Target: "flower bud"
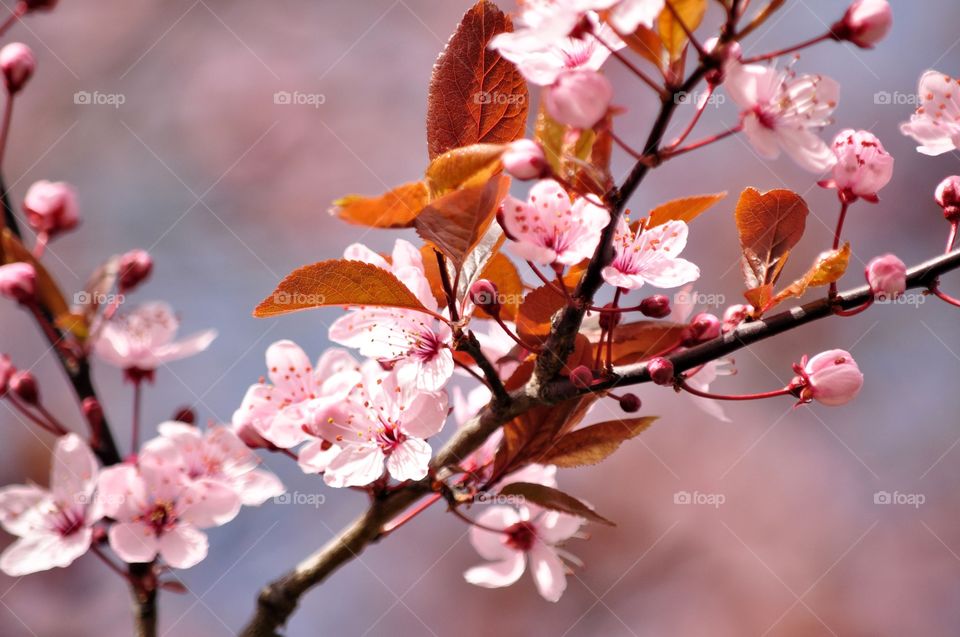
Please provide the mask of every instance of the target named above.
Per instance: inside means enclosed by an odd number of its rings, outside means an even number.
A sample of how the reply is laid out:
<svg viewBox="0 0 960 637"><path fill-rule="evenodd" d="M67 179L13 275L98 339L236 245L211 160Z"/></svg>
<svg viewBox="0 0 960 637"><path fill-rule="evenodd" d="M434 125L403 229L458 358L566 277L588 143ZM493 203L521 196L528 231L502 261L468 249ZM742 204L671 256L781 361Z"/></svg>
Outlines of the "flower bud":
<svg viewBox="0 0 960 637"><path fill-rule="evenodd" d="M647 364L647 369L651 379L656 385L672 385L674 381L674 368L673 364L670 360L660 357L650 359Z"/></svg>
<svg viewBox="0 0 960 637"><path fill-rule="evenodd" d="M641 313L650 318L663 318L669 315L671 311L670 301L668 297L662 294L658 294L644 298L641 302L639 306Z"/></svg>
<svg viewBox="0 0 960 637"><path fill-rule="evenodd" d="M153 262L149 254L145 250L136 249L128 252L121 256L118 266L118 283L121 291L128 291L132 290L148 278L152 270Z"/></svg>
<svg viewBox="0 0 960 637"><path fill-rule="evenodd" d="M36 65L35 59L31 49L25 44L17 42L6 45L0 51L0 70L3 74L5 83L8 93L12 95L20 91L32 76Z"/></svg>
<svg viewBox="0 0 960 637"><path fill-rule="evenodd" d="M36 270L32 264L20 262L0 266L0 295L21 303L27 303L36 299Z"/></svg>
<svg viewBox="0 0 960 637"><path fill-rule="evenodd" d="M833 182L839 192L875 200L877 194L892 178L894 167L894 158L886 152L879 139L868 131L847 129L838 134L833 143L833 150L838 160L833 169Z"/></svg>
<svg viewBox="0 0 960 637"><path fill-rule="evenodd" d="M570 373L569 378L574 387L581 389L588 389L592 384L594 379L592 370L583 364L573 369Z"/></svg>
<svg viewBox="0 0 960 637"><path fill-rule="evenodd" d="M252 424L248 422L238 424L234 424L232 428L235 434L246 444L248 448L255 449L273 449L276 447L260 435L260 434Z"/></svg>
<svg viewBox="0 0 960 637"><path fill-rule="evenodd" d="M9 384L9 382L16 369L13 365L11 360L8 355L2 354L0 357L0 397L2 397L6 394Z"/></svg>
<svg viewBox="0 0 960 637"><path fill-rule="evenodd" d="M892 23L892 10L887 0L855 0L846 12L843 18L831 28L834 36L837 40L847 40L862 48L871 48L885 37L891 29Z"/></svg>
<svg viewBox="0 0 960 637"><path fill-rule="evenodd" d="M469 293L471 301L477 306L492 316L498 316L500 311L499 294L497 286L491 281L484 279L480 279L471 285Z"/></svg>
<svg viewBox="0 0 960 637"><path fill-rule="evenodd" d="M179 422L192 425L196 423L196 413L190 406L185 406L178 409L173 416L173 420Z"/></svg>
<svg viewBox="0 0 960 637"><path fill-rule="evenodd" d="M87 397L82 401L81 408L83 414L92 432L91 443L97 442L102 431L104 413L101 405L97 399L93 397Z"/></svg>
<svg viewBox="0 0 960 637"><path fill-rule="evenodd" d="M605 311L599 313L598 321L601 328L606 331L610 331L620 324L622 317L622 312L618 311ZM603 310L616 310L616 307L611 303L604 306Z"/></svg>
<svg viewBox="0 0 960 637"><path fill-rule="evenodd" d="M59 0L22 0L24 1L28 11L35 11L39 10L48 11L54 9Z"/></svg>
<svg viewBox="0 0 960 637"><path fill-rule="evenodd" d="M571 70L561 73L554 84L547 90L545 98L545 107L550 116L559 123L582 129L590 129L606 115L613 93L613 89L609 81L599 72L588 70Z"/></svg>
<svg viewBox="0 0 960 637"><path fill-rule="evenodd" d="M76 194L72 186L63 182L52 182L45 180L40 180L31 185L26 194L23 205L29 225L39 233L45 233L51 237L59 233L76 227L79 221L79 215Z"/></svg>
<svg viewBox="0 0 960 637"><path fill-rule="evenodd" d="M691 322L683 331L681 336L682 344L686 346L695 345L713 339L720 335L721 331L721 322L715 315L708 313L700 313L695 316Z"/></svg>
<svg viewBox="0 0 960 637"><path fill-rule="evenodd" d="M799 384L802 388L799 395L802 401L816 400L824 405L835 406L844 404L856 397L863 385L863 376L853 358L847 351L837 349L824 352L817 355L804 364ZM799 382L795 378L794 385Z"/></svg>
<svg viewBox="0 0 960 637"><path fill-rule="evenodd" d="M533 140L525 139L520 139L509 144L500 158L507 173L517 179L524 180L538 179L546 177L550 171L550 167L546 159L544 151L541 145Z"/></svg>
<svg viewBox="0 0 960 637"><path fill-rule="evenodd" d="M624 412L631 413L637 412L641 407L641 401L634 393L628 393L618 398L619 403Z"/></svg>
<svg viewBox="0 0 960 637"><path fill-rule="evenodd" d="M893 254L886 254L871 260L866 267L865 275L871 289L876 297L884 300L897 298L906 291L906 267L903 261Z"/></svg>
<svg viewBox="0 0 960 637"><path fill-rule="evenodd" d="M936 202L943 208L945 218L952 223L960 222L960 176L950 176L943 180L938 186L935 193Z"/></svg>
<svg viewBox="0 0 960 637"><path fill-rule="evenodd" d="M15 395L29 405L36 405L39 401L39 390L34 375L28 371L17 371L11 377L9 381L9 390Z"/></svg>
<svg viewBox="0 0 960 637"><path fill-rule="evenodd" d="M724 312L721 329L722 334L732 331L748 318L752 310L752 306L741 304L737 304L727 308Z"/></svg>

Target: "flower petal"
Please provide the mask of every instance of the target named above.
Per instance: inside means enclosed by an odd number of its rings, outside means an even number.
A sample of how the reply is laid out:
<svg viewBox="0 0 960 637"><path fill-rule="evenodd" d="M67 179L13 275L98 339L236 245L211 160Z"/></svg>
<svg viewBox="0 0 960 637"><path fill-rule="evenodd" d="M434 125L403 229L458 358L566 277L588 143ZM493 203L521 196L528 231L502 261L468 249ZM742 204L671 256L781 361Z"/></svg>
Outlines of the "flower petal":
<svg viewBox="0 0 960 637"><path fill-rule="evenodd" d="M166 563L172 567L182 569L190 568L204 559L208 552L208 540L206 534L190 525L181 524L163 533L159 540L159 553Z"/></svg>
<svg viewBox="0 0 960 637"><path fill-rule="evenodd" d="M108 533L109 544L114 552L124 561L130 563L146 563L152 561L157 554L159 545L156 535L150 527L142 523L131 522L129 523L116 523L112 525Z"/></svg>

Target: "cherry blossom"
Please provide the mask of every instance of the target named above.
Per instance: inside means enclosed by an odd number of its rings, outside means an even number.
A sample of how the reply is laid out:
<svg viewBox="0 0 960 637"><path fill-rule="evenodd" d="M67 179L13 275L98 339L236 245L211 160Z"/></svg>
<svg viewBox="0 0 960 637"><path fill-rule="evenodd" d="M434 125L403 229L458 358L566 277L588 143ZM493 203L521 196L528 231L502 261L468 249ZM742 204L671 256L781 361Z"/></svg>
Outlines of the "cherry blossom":
<svg viewBox="0 0 960 637"><path fill-rule="evenodd" d="M547 161L543 147L538 143L529 139L520 139L508 144L501 157L505 172L515 178L522 180L539 179L550 173L550 167Z"/></svg>
<svg viewBox="0 0 960 637"><path fill-rule="evenodd" d="M0 266L0 295L20 303L34 301L37 293L36 286L37 272L32 264L21 262L15 262Z"/></svg>
<svg viewBox="0 0 960 637"><path fill-rule="evenodd" d="M613 87L607 78L597 71L585 70L562 71L554 84L545 92L544 103L548 114L559 123L578 129L589 129L598 123L606 114L613 96Z"/></svg>
<svg viewBox="0 0 960 637"><path fill-rule="evenodd" d="M49 490L33 485L14 485L0 489L0 526L20 539L7 547L0 558L0 569L9 576L16 577L56 567L66 567L90 549L93 533L93 525L99 518L93 507L93 496L97 481L98 466L95 457L85 442L75 434L68 434L58 439L54 448Z"/></svg>
<svg viewBox="0 0 960 637"><path fill-rule="evenodd" d="M831 122L831 115L836 107L839 96L839 84L830 78L819 75L796 75L790 70L779 70L772 66L749 64L745 65L731 59L726 65L724 85L733 100L742 110L743 130L758 154L767 159L776 159L782 150L802 167L813 172L821 172L831 168L837 161L830 147L814 132Z"/></svg>
<svg viewBox="0 0 960 637"><path fill-rule="evenodd" d="M175 340L180 323L170 306L163 302L151 302L139 306L127 314L120 314L104 323L94 345L95 353L107 362L126 371L133 379L140 375L150 378L154 370L164 364L194 355L207 349L217 335L216 330L207 330L194 334L179 341Z"/></svg>
<svg viewBox="0 0 960 637"><path fill-rule="evenodd" d="M235 490L221 481L202 477L188 479L189 472L175 442L165 437L157 437L145 444L135 464L117 465L104 469L99 476L97 500L104 516L116 520L107 533L110 546L121 559L130 563L150 562L159 556L172 568L188 568L202 561L207 555L209 541L201 529L225 524L235 517L242 503Z"/></svg>
<svg viewBox="0 0 960 637"><path fill-rule="evenodd" d="M449 325L423 312L399 308L371 307L359 307L335 321L329 329L329 338L338 344L357 349L361 355L376 359L393 367L403 380L427 391L441 390L453 373L452 332ZM406 241L398 240L395 245L391 262L359 243L348 247L344 254L347 259L362 261L390 271L411 290L428 310L437 312L438 306L425 275L420 251Z"/></svg>
<svg viewBox="0 0 960 637"><path fill-rule="evenodd" d="M619 32L625 34L632 34L638 27L642 25L648 28L652 28L656 19L665 7L665 0L620 0L610 13L610 21Z"/></svg>
<svg viewBox="0 0 960 637"><path fill-rule="evenodd" d="M158 425L158 433L172 442L183 459L188 480L208 479L220 482L236 492L242 504L248 506L258 506L267 500L284 492L283 484L274 474L258 468L260 461L258 457L231 429L221 426L211 427L204 433L194 426L183 422L169 421Z"/></svg>
<svg viewBox="0 0 960 637"><path fill-rule="evenodd" d="M9 93L14 94L20 91L32 76L37 65L31 48L22 43L16 42L5 45L0 51L0 70L4 77L6 87Z"/></svg>
<svg viewBox="0 0 960 637"><path fill-rule="evenodd" d="M887 153L879 139L870 132L847 129L838 134L833 144L833 149L838 161L833 168L833 179L820 184L837 188L841 195L860 197L873 201L877 201L877 194L892 178L894 167L894 158Z"/></svg>
<svg viewBox="0 0 960 637"><path fill-rule="evenodd" d="M470 538L475 549L488 563L471 568L463 574L467 582L487 588L497 588L511 585L519 579L529 562L531 572L538 591L545 600L555 602L559 600L566 587L565 566L557 546L576 534L584 522L582 518L553 511L544 511L537 508L522 507L518 509L500 505L490 507L477 517L477 526L471 527ZM502 529L501 533L487 529Z"/></svg>
<svg viewBox="0 0 960 637"><path fill-rule="evenodd" d="M32 184L24 197L23 206L29 225L41 235L43 242L59 233L75 228L79 222L79 215L76 191L71 185L64 182L53 182L46 180L40 180Z"/></svg>
<svg viewBox="0 0 960 637"><path fill-rule="evenodd" d="M634 231L626 220L621 219L614 239L615 257L611 264L603 269L602 276L608 284L625 289L636 289L647 283L664 289L683 285L699 278L700 270L694 263L678 257L687 243L688 227L685 222L676 220L665 223L646 230L638 228Z"/></svg>
<svg viewBox="0 0 960 637"><path fill-rule="evenodd" d="M240 430L250 427L267 441L279 448L292 448L312 438L304 429L313 427L318 420L326 418L328 410L343 398L360 379L357 363L347 351L335 348L326 351L314 367L304 351L294 341L282 340L269 345L266 354L269 383L263 380L249 388L240 407L235 412L232 419L233 427Z"/></svg>
<svg viewBox="0 0 960 637"><path fill-rule="evenodd" d="M596 199L579 198L571 204L568 194L555 180L543 180L532 186L526 203L508 195L503 203L503 221L508 237L512 239L511 249L522 258L542 264L552 264L573 265L593 255L603 229L610 221L610 214Z"/></svg>
<svg viewBox="0 0 960 637"><path fill-rule="evenodd" d="M887 0L855 0L849 8L840 22L831 28L836 38L848 40L863 48L871 48L885 37L891 29L893 20L892 10Z"/></svg>
<svg viewBox="0 0 960 637"><path fill-rule="evenodd" d="M919 95L920 105L909 122L901 125L901 132L913 138L920 144L916 149L922 154L937 156L957 149L960 145L960 81L938 71L929 70L922 75L919 84Z"/></svg>
<svg viewBox="0 0 960 637"><path fill-rule="evenodd" d="M801 402L817 401L827 406L838 406L853 400L863 386L863 376L850 353L843 350L836 349L823 352L808 360L804 357L800 364L794 366L794 370L798 373L798 377L793 380L791 385L796 391Z"/></svg>
<svg viewBox="0 0 960 637"><path fill-rule="evenodd" d="M324 482L333 487L361 486L371 483L383 474L384 466L391 476L400 481L421 479L426 475L432 449L425 439L441 431L447 415L447 396L445 392L425 392L402 380L395 372L386 372L374 361L369 361L362 366L363 379L325 420L318 424L317 431L324 440L332 442L342 448L329 463L324 473Z"/></svg>
<svg viewBox="0 0 960 637"><path fill-rule="evenodd" d="M887 254L872 259L866 267L865 274L871 289L877 298L886 299L895 299L906 291L906 264L894 254Z"/></svg>

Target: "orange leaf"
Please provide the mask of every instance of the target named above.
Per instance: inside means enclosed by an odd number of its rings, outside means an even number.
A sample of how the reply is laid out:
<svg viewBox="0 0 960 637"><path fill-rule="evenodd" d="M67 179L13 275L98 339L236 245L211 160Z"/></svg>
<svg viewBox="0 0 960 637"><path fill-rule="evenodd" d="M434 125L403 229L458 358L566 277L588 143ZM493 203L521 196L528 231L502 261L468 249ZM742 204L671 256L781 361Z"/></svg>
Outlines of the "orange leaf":
<svg viewBox="0 0 960 637"><path fill-rule="evenodd" d="M551 510L557 511L581 517L591 521L600 523L610 526L616 526L613 522L598 514L589 506L577 499L559 490L536 483L515 482L507 485L500 490L500 494L506 496L518 496L529 502Z"/></svg>
<svg viewBox="0 0 960 637"><path fill-rule="evenodd" d="M777 304L789 298L802 296L809 287L820 287L836 282L842 277L848 267L851 251L849 241L842 248L826 252L820 255L814 264L805 275L774 296L768 303L762 306L763 311L767 311Z"/></svg>
<svg viewBox="0 0 960 637"><path fill-rule="evenodd" d="M358 195L348 195L334 202L331 213L350 223L379 228L402 228L409 227L428 201L428 186L422 182L412 182L400 186L383 195L376 197L366 197Z"/></svg>
<svg viewBox="0 0 960 637"><path fill-rule="evenodd" d="M451 260L458 270L467 256L482 238L490 226L503 199L509 190L510 178L505 176L497 176L483 185L469 187L454 191L428 204L417 218L414 225L420 237L433 244Z"/></svg>
<svg viewBox="0 0 960 637"><path fill-rule="evenodd" d="M500 316L503 320L515 321L520 303L523 297L523 281L515 265L503 253L497 253L490 260L483 269L479 278L489 280L497 286L500 304ZM478 308L477 315L484 318L488 315Z"/></svg>
<svg viewBox="0 0 960 637"><path fill-rule="evenodd" d="M647 228L651 228L665 223L672 220L679 220L688 223L727 196L726 192L720 193L692 196L675 199L660 205L650 211L647 223Z"/></svg>
<svg viewBox="0 0 960 637"><path fill-rule="evenodd" d="M776 189L762 194L751 187L742 192L735 210L735 216L743 255L742 268L747 287L751 289L775 283L791 249L798 243L804 231L806 217L809 211L806 203L800 196L790 190Z"/></svg>
<svg viewBox="0 0 960 637"><path fill-rule="evenodd" d="M621 443L638 435L644 431L655 421L657 417L642 417L604 422L573 431L561 437L537 459L538 463L555 465L566 468L597 464L612 454L619 447Z"/></svg>
<svg viewBox="0 0 960 637"><path fill-rule="evenodd" d="M479 0L465 15L434 66L428 94L427 123L428 150L431 160L452 149L478 143L505 143L521 138L525 129L529 98L526 82L514 66L488 47L490 41L496 34L512 31L512 21L495 5L487 0Z"/></svg>
<svg viewBox="0 0 960 637"><path fill-rule="evenodd" d="M652 63L659 69L664 69L664 52L663 43L658 34L652 30L642 25L641 24L635 32L622 38L629 48Z"/></svg>
<svg viewBox="0 0 960 637"><path fill-rule="evenodd" d="M688 38L683 27L684 24L689 31L693 32L700 26L707 8L707 0L668 0L682 21L682 25L669 7L665 7L659 16L658 27L661 39L670 56L670 61L674 62L682 57L688 42Z"/></svg>
<svg viewBox="0 0 960 637"><path fill-rule="evenodd" d="M627 365L653 357L673 349L680 344L685 325L660 321L640 321L618 326L613 333L613 344L612 351L613 363L619 365Z"/></svg>
<svg viewBox="0 0 960 637"><path fill-rule="evenodd" d="M485 184L491 177L502 169L500 158L505 148L504 144L475 144L451 150L433 160L428 167L425 174L432 198L437 198L453 190Z"/></svg>
<svg viewBox="0 0 960 637"><path fill-rule="evenodd" d="M551 286L544 285L531 291L526 295L517 312L516 325L518 334L523 341L532 344L538 344L544 341L549 334L554 316L561 308L565 307L567 302L564 296Z"/></svg>
<svg viewBox="0 0 960 637"><path fill-rule="evenodd" d="M390 272L368 263L341 259L336 259L316 263L299 268L287 276L278 286L272 295L263 300L254 311L254 316L260 318L270 317L325 306L374 306L404 308L430 313L413 293Z"/></svg>

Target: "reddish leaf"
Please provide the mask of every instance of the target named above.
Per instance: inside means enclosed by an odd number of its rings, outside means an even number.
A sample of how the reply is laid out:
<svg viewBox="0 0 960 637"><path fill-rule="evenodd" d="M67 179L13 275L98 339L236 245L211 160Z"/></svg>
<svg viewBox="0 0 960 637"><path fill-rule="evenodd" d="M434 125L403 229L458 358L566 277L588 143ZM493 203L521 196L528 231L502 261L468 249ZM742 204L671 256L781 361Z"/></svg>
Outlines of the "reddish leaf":
<svg viewBox="0 0 960 637"><path fill-rule="evenodd" d="M657 417L642 417L604 422L573 431L561 437L537 459L538 463L555 465L566 468L597 464L612 454L619 447L621 443L638 435L644 431L655 421Z"/></svg>
<svg viewBox="0 0 960 637"><path fill-rule="evenodd" d="M618 326L613 333L612 362L617 365L627 365L659 355L673 349L680 344L685 325L671 323L663 321L640 321Z"/></svg>
<svg viewBox="0 0 960 637"><path fill-rule="evenodd" d="M480 0L466 13L434 67L429 89L427 115L427 133L429 156L433 159L452 149L478 143L505 143L521 138L525 130L529 97L526 82L514 66L488 47L490 41L496 34L512 31L512 22L496 5L486 0Z"/></svg>
<svg viewBox="0 0 960 637"><path fill-rule="evenodd" d="M424 182L412 182L398 187L383 195L376 197L366 197L358 195L348 195L334 202L331 213L348 222L354 224L382 228L400 228L409 227L428 201L428 188Z"/></svg>
<svg viewBox="0 0 960 637"><path fill-rule="evenodd" d="M549 335L553 318L560 309L566 306L567 301L563 295L551 286L545 285L530 291L524 298L518 309L516 321L517 331L521 339L528 343L535 344L541 343Z"/></svg>
<svg viewBox="0 0 960 637"><path fill-rule="evenodd" d="M775 283L791 249L797 244L804 231L808 207L804 200L794 192L783 189L772 190L762 194L752 188L747 188L741 195L735 210L735 215L743 255L742 270L748 289Z"/></svg>
<svg viewBox="0 0 960 637"><path fill-rule="evenodd" d="M263 300L254 311L254 316L261 318L270 317L323 306L375 306L404 308L429 312L410 290L391 273L381 268L363 262L339 259L315 263L299 268L287 276L278 286L272 295Z"/></svg>
<svg viewBox="0 0 960 637"><path fill-rule="evenodd" d="M672 220L679 220L688 223L727 196L726 192L720 193L692 196L675 199L656 207L650 211L646 227L651 228L665 223Z"/></svg>
<svg viewBox="0 0 960 637"><path fill-rule="evenodd" d="M466 187L482 185L502 169L500 158L505 148L504 144L475 144L451 150L433 160L428 167L425 174L432 198L437 198L453 190Z"/></svg>
<svg viewBox="0 0 960 637"><path fill-rule="evenodd" d="M488 280L496 285L500 296L500 315L502 319L509 321L516 320L518 309L523 296L523 281L515 265L503 254L498 252L489 261L482 271L479 278ZM481 317L488 316L479 308L476 313Z"/></svg>
<svg viewBox="0 0 960 637"><path fill-rule="evenodd" d="M635 32L622 38L629 48L654 64L657 68L662 70L665 66L664 57L664 47L659 35L652 30L642 25L641 24Z"/></svg>
<svg viewBox="0 0 960 637"><path fill-rule="evenodd" d="M671 4L676 13L672 12L669 7L665 7L659 16L658 25L659 34L664 46L669 53L671 62L676 61L682 57L688 43L688 39L684 25L692 32L698 28L704 17L707 7L707 0L668 0ZM680 17L682 24L678 21L676 16Z"/></svg>
<svg viewBox="0 0 960 637"><path fill-rule="evenodd" d="M595 512L592 508L572 496L556 489L539 484L519 482L509 484L500 490L500 494L506 496L518 496L529 502L547 509L561 512L581 517L590 521L596 522L611 526L616 526L613 522Z"/></svg>

